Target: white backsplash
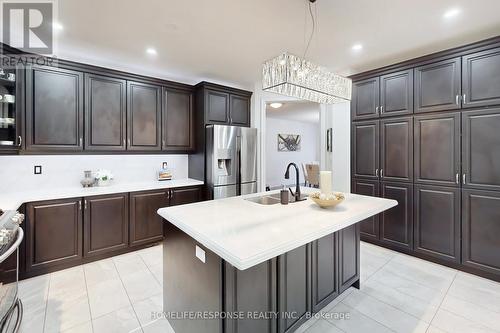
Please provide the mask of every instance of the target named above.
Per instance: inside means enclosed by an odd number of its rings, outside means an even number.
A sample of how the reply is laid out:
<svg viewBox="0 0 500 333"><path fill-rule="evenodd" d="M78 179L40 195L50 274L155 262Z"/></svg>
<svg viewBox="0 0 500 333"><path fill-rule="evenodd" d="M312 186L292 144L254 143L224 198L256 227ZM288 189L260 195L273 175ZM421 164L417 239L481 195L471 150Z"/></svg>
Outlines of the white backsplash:
<svg viewBox="0 0 500 333"><path fill-rule="evenodd" d="M163 162L167 162L174 179L188 178L188 155L43 155L31 156L23 155L21 156L0 156L0 188L3 193L16 192L26 190L41 189L49 187L66 187L79 186L84 175L82 171L87 170L107 169L111 171L115 178L114 182L142 182L156 180L157 172L161 167ZM34 165L42 165L42 175L34 175Z"/></svg>

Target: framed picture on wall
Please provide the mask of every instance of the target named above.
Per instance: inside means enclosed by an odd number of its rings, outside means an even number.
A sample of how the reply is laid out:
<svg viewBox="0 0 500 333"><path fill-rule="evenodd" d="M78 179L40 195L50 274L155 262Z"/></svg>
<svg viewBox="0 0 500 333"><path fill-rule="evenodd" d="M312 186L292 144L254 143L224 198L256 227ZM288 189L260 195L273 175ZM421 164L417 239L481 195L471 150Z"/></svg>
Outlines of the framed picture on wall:
<svg viewBox="0 0 500 333"><path fill-rule="evenodd" d="M278 152L293 152L300 151L301 149L301 136L297 134L278 134Z"/></svg>

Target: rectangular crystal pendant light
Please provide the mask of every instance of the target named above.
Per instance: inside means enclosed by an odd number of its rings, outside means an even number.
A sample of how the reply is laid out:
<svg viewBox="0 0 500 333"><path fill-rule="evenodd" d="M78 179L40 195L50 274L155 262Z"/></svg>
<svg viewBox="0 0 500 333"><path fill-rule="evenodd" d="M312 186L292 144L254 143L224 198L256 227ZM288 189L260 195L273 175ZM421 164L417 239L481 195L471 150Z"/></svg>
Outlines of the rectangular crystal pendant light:
<svg viewBox="0 0 500 333"><path fill-rule="evenodd" d="M298 98L326 104L342 103L351 100L352 83L350 79L335 74L309 61L288 53L284 53L279 56L263 63L263 90Z"/></svg>

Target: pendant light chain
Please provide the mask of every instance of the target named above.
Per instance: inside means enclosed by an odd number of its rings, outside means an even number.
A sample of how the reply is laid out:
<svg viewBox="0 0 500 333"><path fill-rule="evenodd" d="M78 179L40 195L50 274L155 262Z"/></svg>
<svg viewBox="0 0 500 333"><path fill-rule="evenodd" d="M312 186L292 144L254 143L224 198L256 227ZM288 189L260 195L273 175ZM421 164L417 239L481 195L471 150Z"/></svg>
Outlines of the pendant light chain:
<svg viewBox="0 0 500 333"><path fill-rule="evenodd" d="M309 49L311 42L315 32L316 27L316 23L315 16L313 13L312 8L313 1L309 1L309 13L311 17L312 23L312 30L304 52L303 58L306 58L307 53ZM317 14L317 9L315 5L315 11Z"/></svg>

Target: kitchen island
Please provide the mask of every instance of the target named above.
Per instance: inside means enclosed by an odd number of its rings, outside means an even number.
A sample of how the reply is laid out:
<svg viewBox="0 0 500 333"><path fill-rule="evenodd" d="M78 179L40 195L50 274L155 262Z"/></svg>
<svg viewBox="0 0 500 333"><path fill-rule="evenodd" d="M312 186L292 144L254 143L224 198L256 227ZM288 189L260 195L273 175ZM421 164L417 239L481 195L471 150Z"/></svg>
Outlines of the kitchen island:
<svg viewBox="0 0 500 333"><path fill-rule="evenodd" d="M251 200L278 192L267 192L173 207L162 208L158 212L166 222L163 258L164 262L164 313L176 333L207 332L236 332L240 333L269 332L293 332L309 318L312 313L316 313L351 286L359 287L359 222L397 205L397 201L346 193L346 200L340 205L332 209L321 209L310 199L286 205L264 205ZM307 193L312 189L303 189Z"/></svg>

